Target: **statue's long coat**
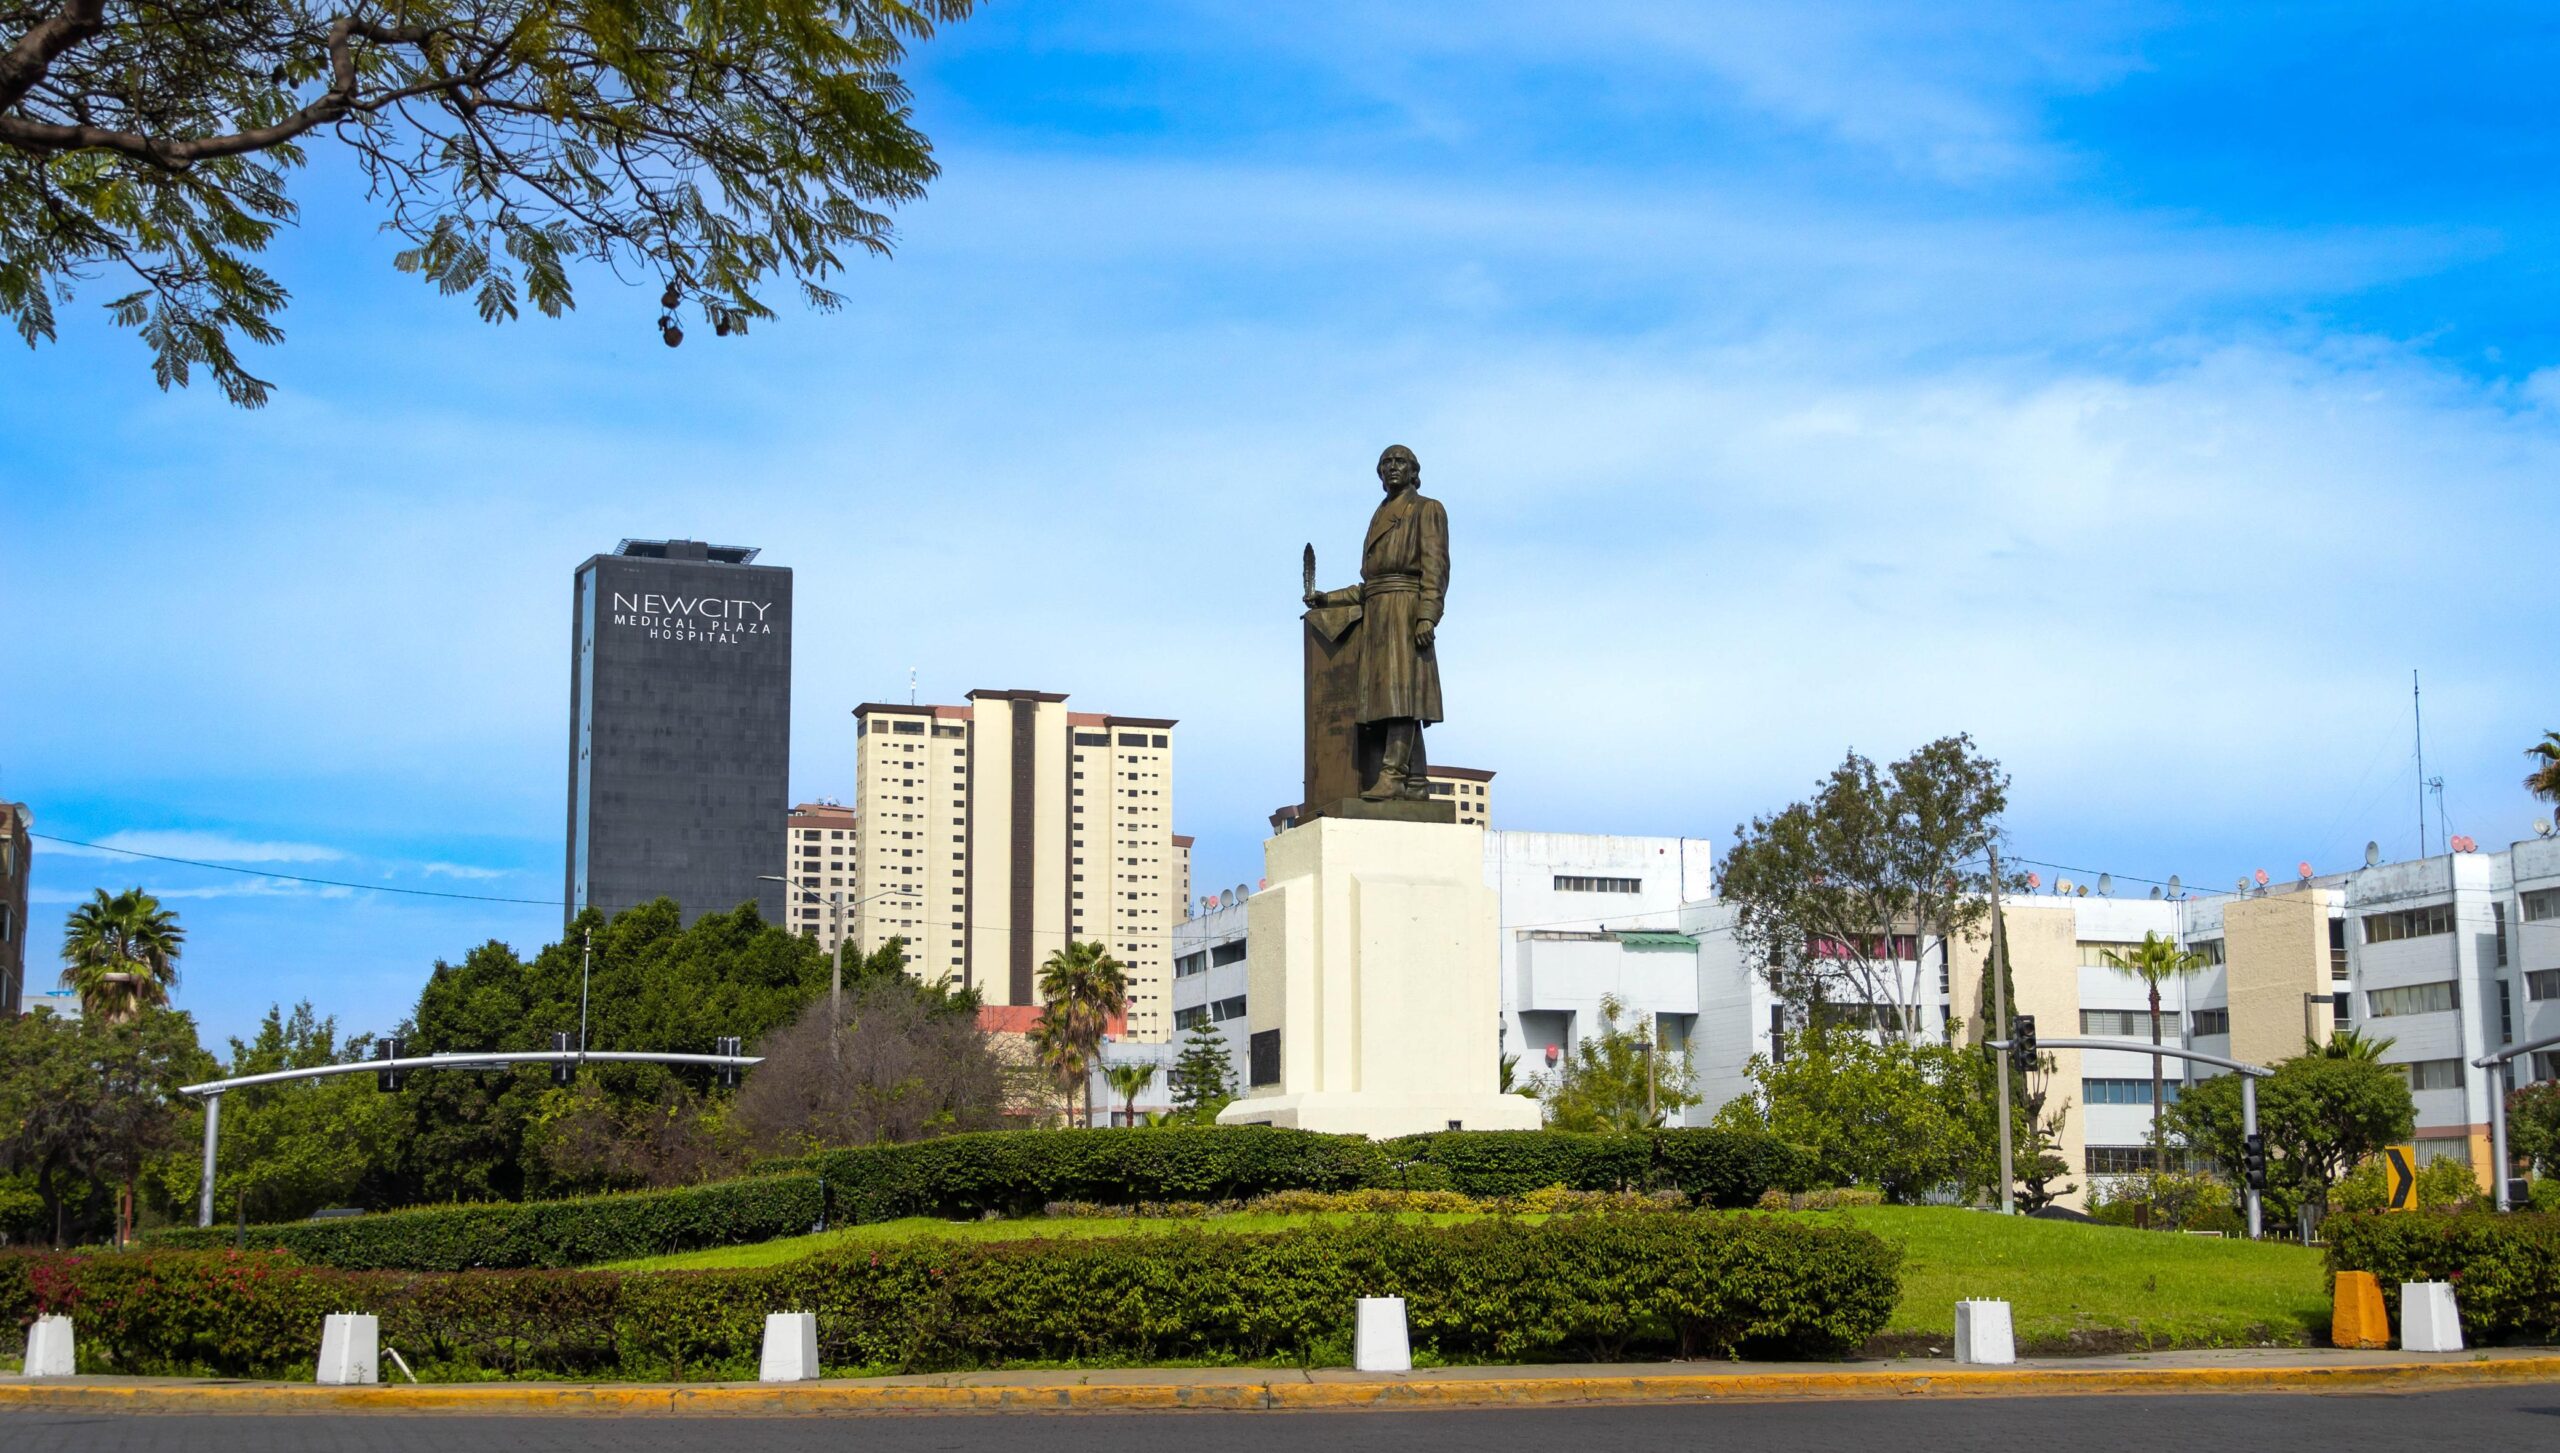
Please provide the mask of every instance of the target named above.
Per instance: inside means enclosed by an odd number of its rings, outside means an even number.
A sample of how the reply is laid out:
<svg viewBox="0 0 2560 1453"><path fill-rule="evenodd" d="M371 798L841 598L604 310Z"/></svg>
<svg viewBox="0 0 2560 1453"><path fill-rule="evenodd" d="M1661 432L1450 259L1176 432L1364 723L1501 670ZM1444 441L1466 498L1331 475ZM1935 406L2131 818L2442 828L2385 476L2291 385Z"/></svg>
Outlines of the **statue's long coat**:
<svg viewBox="0 0 2560 1453"><path fill-rule="evenodd" d="M1440 622L1449 574L1447 519L1442 503L1413 491L1388 497L1372 516L1364 544L1358 597L1361 607L1358 721L1366 723L1407 717L1431 724L1443 720L1442 696L1435 650L1414 645L1414 627L1421 622Z"/></svg>

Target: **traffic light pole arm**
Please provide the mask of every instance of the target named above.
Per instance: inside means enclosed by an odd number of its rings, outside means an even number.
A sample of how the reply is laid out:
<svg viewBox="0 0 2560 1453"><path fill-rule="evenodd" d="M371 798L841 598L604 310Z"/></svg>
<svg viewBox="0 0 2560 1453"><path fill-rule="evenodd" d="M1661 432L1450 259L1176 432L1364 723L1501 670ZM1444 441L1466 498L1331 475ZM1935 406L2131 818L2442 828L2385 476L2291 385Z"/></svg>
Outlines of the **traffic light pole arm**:
<svg viewBox="0 0 2560 1453"><path fill-rule="evenodd" d="M2560 1034L2506 1046L2471 1060L2471 1066L2496 1071L2490 1088L2493 1174L2493 1204L2499 1212L2511 1209L2510 1181L2507 1141L2506 1106L2508 1073L2503 1068L2516 1059L2535 1052L2560 1047Z"/></svg>
<svg viewBox="0 0 2560 1453"><path fill-rule="evenodd" d="M427 1069L489 1070L520 1063L647 1063L745 1068L761 1064L761 1057L738 1055L581 1051L450 1053L389 1059L358 1061L237 1077L179 1087L180 1094L214 1097L237 1088L350 1073L400 1072Z"/></svg>
<svg viewBox="0 0 2560 1453"><path fill-rule="evenodd" d="M2164 1044L2156 1046L2146 1041L2116 1039L2048 1038L2039 1036L2037 1049L2070 1049L2088 1051L2119 1052L2149 1056L2154 1054L2214 1065L2253 1078L2269 1078L2273 1072L2270 1068L2221 1056ZM1995 1039L1984 1041L1989 1047L2005 1052L2012 1048L2012 1041Z"/></svg>
<svg viewBox="0 0 2560 1453"><path fill-rule="evenodd" d="M2243 1137L2253 1139L2258 1133L2255 1081L2271 1077L2273 1071L2266 1067L2190 1049L2117 1039L2072 1038L2038 1039L2037 1048L2158 1055L2214 1065L2242 1075ZM2262 1211L2260 1191L2254 1184L2244 1186L2247 1232L2254 1241L2262 1232ZM2012 1041L1988 1040L1987 1045L2004 1053L2011 1051Z"/></svg>

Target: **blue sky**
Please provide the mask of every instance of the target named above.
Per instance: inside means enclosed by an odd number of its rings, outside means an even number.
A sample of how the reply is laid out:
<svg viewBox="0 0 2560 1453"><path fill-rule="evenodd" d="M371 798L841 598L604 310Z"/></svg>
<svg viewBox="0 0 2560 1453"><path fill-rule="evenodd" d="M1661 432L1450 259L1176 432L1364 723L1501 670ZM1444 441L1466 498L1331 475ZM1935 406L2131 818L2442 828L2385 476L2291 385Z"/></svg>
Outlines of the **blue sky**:
<svg viewBox="0 0 2560 1453"><path fill-rule="evenodd" d="M559 891L569 570L624 535L754 544L798 573L794 795L850 794L852 704L989 686L1065 690L1084 708L1182 718L1176 804L1208 885L1256 878L1262 812L1295 795L1295 556L1303 540L1344 573L1385 442L1414 446L1456 539L1438 760L1490 767L1507 826L1712 836L1800 794L1850 746L1882 756L1967 729L2016 774L2012 838L2031 857L2204 885L2415 847L2408 672L2421 669L2452 829L2497 845L2530 831L2520 748L2560 720L2550 665L2560 334L2552 287L2555 26L2526 7L2130 6L1193 5L995 4L919 53L911 75L947 174L902 220L897 258L852 267L847 310L663 349L652 291L588 276L571 319L492 328L399 274L346 172L323 158L300 179L305 219L271 254L295 294L265 411L152 389L140 350L82 295L55 347L0 350L0 786L56 835L350 881L544 900ZM180 1001L220 1035L302 995L359 1029L396 1022L432 961L496 936L529 951L557 928L555 909L306 888L44 848L38 923L92 887L147 883L192 927Z"/></svg>

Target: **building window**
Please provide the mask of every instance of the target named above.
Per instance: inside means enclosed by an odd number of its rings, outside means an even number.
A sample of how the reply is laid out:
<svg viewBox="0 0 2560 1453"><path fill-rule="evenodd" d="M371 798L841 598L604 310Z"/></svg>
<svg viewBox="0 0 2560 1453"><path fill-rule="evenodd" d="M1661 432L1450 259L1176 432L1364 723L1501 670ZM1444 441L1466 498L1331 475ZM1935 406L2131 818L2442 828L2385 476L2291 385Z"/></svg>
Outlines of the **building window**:
<svg viewBox="0 0 2560 1453"><path fill-rule="evenodd" d="M1209 950L1209 961L1212 966L1222 966L1243 961L1248 956L1249 946L1247 940L1239 939L1227 943L1215 945Z"/></svg>
<svg viewBox="0 0 2560 1453"><path fill-rule="evenodd" d="M2509 957L2506 906L2503 902L2492 902L2494 930L2495 967L2506 967Z"/></svg>
<svg viewBox="0 0 2560 1453"><path fill-rule="evenodd" d="M2081 1035L2095 1037L2133 1037L2147 1040L2150 1035L2150 1022L2147 1010L2083 1009L2080 1013Z"/></svg>
<svg viewBox="0 0 2560 1453"><path fill-rule="evenodd" d="M2106 955L2111 952L2127 958L2141 946L2137 943L2118 941L2079 941L2078 946L2081 965L2085 967L2110 967Z"/></svg>
<svg viewBox="0 0 2560 1453"><path fill-rule="evenodd" d="M2467 1136L2418 1137L2414 1143L2417 1163L2421 1167L2440 1161L2451 1161L2467 1166L2471 1164L2471 1145Z"/></svg>
<svg viewBox="0 0 2560 1453"><path fill-rule="evenodd" d="M2457 1006L2456 986L2452 980L2367 991L2367 1017L2377 1018L2454 1010Z"/></svg>
<svg viewBox="0 0 2560 1453"><path fill-rule="evenodd" d="M926 730L926 724L920 721L897 720L892 722L892 733L904 735L924 735Z"/></svg>
<svg viewBox="0 0 2560 1453"><path fill-rule="evenodd" d="M1588 892L1634 894L1641 892L1641 879L1569 875L1555 875L1553 879L1553 892Z"/></svg>
<svg viewBox="0 0 2560 1453"><path fill-rule="evenodd" d="M1187 1031L1208 1021L1208 1005L1176 1009L1173 1018L1175 1027L1179 1030Z"/></svg>
<svg viewBox="0 0 2560 1453"><path fill-rule="evenodd" d="M2509 983L2502 979L2497 982L2500 1031L2500 1043L2512 1042L2514 1038L2512 1011L2512 989Z"/></svg>
<svg viewBox="0 0 2560 1453"><path fill-rule="evenodd" d="M2537 1002L2556 999L2560 999L2560 969L2547 969L2529 972L2524 975L2528 1000Z"/></svg>
<svg viewBox="0 0 2560 1453"><path fill-rule="evenodd" d="M2454 921L2453 907L2449 904L2436 904L2421 908L2365 915L2365 943L2373 944L2452 933Z"/></svg>
<svg viewBox="0 0 2560 1453"><path fill-rule="evenodd" d="M1247 996L1238 995L1216 1001L1209 1006L1212 1020L1220 1023L1247 1017Z"/></svg>
<svg viewBox="0 0 2560 1453"><path fill-rule="evenodd" d="M2138 1174L2153 1168L2153 1149L2147 1146L2088 1146L2085 1150L2084 1169L2087 1174Z"/></svg>
<svg viewBox="0 0 2560 1453"><path fill-rule="evenodd" d="M2152 1082L2146 1078L2084 1078L2083 1083L2083 1103L2090 1105L2148 1105L2152 1103ZM2166 1103L2177 1103L2181 1086L2178 1081L2165 1078L2162 1087Z"/></svg>
<svg viewBox="0 0 2560 1453"><path fill-rule="evenodd" d="M2346 920L2342 918L2331 918L2328 923L2331 977L2333 981L2343 981L2349 978L2349 960L2346 930Z"/></svg>
<svg viewBox="0 0 2560 1453"><path fill-rule="evenodd" d="M2438 1090L2459 1088L2462 1082L2461 1065L2459 1059L2438 1059L2394 1064L2387 1066L2402 1075L2411 1090Z"/></svg>
<svg viewBox="0 0 2560 1453"><path fill-rule="evenodd" d="M2521 896L2522 917L2527 921L2546 921L2560 918L2560 888L2547 888L2525 892Z"/></svg>
<svg viewBox="0 0 2560 1453"><path fill-rule="evenodd" d="M2195 1037L2214 1036L2227 1036L2230 1032L2229 1010L2224 1008L2194 1010L2191 1015L2191 1032Z"/></svg>
<svg viewBox="0 0 2560 1453"><path fill-rule="evenodd" d="M2214 938L2193 941L2188 946L2189 951L2194 954L2208 967L2222 966L2225 962L2226 947L2224 939Z"/></svg>
<svg viewBox="0 0 2560 1453"><path fill-rule="evenodd" d="M935 723L932 729L932 735L938 738L958 739L965 736L965 729L956 724L946 723Z"/></svg>
<svg viewBox="0 0 2560 1453"><path fill-rule="evenodd" d="M1206 953L1193 953L1176 958L1174 962L1174 970L1176 978L1193 976L1206 971L1207 965Z"/></svg>

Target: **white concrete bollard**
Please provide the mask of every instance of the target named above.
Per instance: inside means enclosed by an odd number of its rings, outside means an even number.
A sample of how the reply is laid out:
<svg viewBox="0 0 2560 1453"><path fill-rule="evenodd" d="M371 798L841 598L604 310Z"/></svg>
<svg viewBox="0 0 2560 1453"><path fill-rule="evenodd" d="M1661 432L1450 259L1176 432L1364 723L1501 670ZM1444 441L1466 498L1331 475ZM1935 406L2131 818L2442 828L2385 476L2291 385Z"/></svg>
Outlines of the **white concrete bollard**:
<svg viewBox="0 0 2560 1453"><path fill-rule="evenodd" d="M2011 1306L2005 1300L1964 1300L1957 1303L1954 1355L1959 1364L2006 1365L2016 1362Z"/></svg>
<svg viewBox="0 0 2560 1453"><path fill-rule="evenodd" d="M761 1382L792 1382L815 1379L819 1376L817 1334L814 1313L772 1313L767 1316L762 1347L759 1376Z"/></svg>
<svg viewBox="0 0 2560 1453"><path fill-rule="evenodd" d="M1356 1370L1368 1372L1404 1372L1412 1369L1405 1299L1400 1297L1359 1298L1356 1311L1354 1361Z"/></svg>
<svg viewBox="0 0 2560 1453"><path fill-rule="evenodd" d="M2453 1285L2442 1282L2402 1284L2402 1349L2414 1352L2461 1352L2464 1344Z"/></svg>
<svg viewBox="0 0 2560 1453"><path fill-rule="evenodd" d="M75 1375L76 1365L72 1322L67 1316L51 1315L38 1318L30 1327L26 1346L23 1373L27 1377L67 1377Z"/></svg>
<svg viewBox="0 0 2560 1453"><path fill-rule="evenodd" d="M370 1385L378 1382L379 1323L375 1314L330 1313L325 1320L316 1381L324 1385Z"/></svg>

